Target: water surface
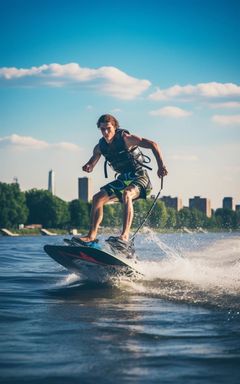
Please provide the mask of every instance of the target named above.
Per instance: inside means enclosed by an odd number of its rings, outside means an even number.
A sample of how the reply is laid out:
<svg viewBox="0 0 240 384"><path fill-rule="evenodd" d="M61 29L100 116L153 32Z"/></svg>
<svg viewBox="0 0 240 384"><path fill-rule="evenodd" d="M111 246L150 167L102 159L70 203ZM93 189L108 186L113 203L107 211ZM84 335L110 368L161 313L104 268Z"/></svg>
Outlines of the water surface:
<svg viewBox="0 0 240 384"><path fill-rule="evenodd" d="M0 237L0 265L1 325L0 374L3 383L116 383L240 383L240 239L238 234L177 234L157 235L149 231L137 237L136 242L140 265L145 274L144 280L136 281L117 279L100 284L90 283L69 272L48 257L42 249L45 243L62 243L62 237L26 237L12 238Z"/></svg>

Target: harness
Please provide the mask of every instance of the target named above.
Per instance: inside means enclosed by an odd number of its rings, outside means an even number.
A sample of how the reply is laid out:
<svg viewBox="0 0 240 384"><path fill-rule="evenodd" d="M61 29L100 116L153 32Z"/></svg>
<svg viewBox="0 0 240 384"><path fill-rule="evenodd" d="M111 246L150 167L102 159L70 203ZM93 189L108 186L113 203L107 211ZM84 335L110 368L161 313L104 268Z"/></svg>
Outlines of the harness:
<svg viewBox="0 0 240 384"><path fill-rule="evenodd" d="M122 129L117 129L114 137L112 143L107 143L103 136L99 141L99 146L101 153L105 158L104 169L105 178L109 177L108 176L107 169L107 165L110 165L114 170L117 173L137 172L144 167L150 170L153 169L145 164L150 163L151 159L147 156L143 154L138 146L128 149L124 141L123 136L124 132L129 133L129 131Z"/></svg>

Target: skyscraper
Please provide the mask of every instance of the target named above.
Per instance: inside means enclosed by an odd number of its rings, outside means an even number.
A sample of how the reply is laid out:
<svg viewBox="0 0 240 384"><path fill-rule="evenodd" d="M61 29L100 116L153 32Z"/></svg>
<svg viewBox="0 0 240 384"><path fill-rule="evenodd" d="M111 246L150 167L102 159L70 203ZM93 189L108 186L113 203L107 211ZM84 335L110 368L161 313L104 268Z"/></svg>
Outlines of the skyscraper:
<svg viewBox="0 0 240 384"><path fill-rule="evenodd" d="M53 170L50 170L48 176L48 191L52 193L52 195L55 195L55 175Z"/></svg>
<svg viewBox="0 0 240 384"><path fill-rule="evenodd" d="M86 177L81 177L83 178L78 178L78 198L84 201L85 202L89 202L92 198L92 181L90 178Z"/></svg>
<svg viewBox="0 0 240 384"><path fill-rule="evenodd" d="M177 210L178 211L183 208L182 199L178 197L164 196L159 200L163 201L166 207L173 208Z"/></svg>
<svg viewBox="0 0 240 384"><path fill-rule="evenodd" d="M223 206L222 204L223 209L228 209L233 210L233 198L231 197L224 197L223 200Z"/></svg>
<svg viewBox="0 0 240 384"><path fill-rule="evenodd" d="M196 209L204 213L207 217L211 217L212 214L211 209L211 202L210 200L206 198L202 198L199 196L195 196L194 198L190 198L189 201L189 208L192 209Z"/></svg>

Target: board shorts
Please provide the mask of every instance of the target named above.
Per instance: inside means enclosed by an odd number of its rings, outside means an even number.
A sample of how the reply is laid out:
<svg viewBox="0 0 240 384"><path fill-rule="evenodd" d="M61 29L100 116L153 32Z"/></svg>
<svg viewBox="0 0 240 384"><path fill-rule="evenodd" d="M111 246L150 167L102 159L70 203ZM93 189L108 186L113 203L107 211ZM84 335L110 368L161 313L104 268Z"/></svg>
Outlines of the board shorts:
<svg viewBox="0 0 240 384"><path fill-rule="evenodd" d="M139 195L137 199L141 198L146 199L152 189L152 186L148 174L146 170L137 170L139 171L121 174L113 181L107 184L99 189L107 192L108 196L116 196L122 203L122 195L125 188L129 186L133 186L137 187L139 191Z"/></svg>

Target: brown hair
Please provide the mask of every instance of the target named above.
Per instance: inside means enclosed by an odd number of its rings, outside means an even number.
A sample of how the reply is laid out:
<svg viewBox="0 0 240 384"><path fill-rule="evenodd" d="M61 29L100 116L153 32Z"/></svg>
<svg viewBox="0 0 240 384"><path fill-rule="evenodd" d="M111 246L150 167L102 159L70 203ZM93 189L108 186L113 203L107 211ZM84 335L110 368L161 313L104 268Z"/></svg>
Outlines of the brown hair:
<svg viewBox="0 0 240 384"><path fill-rule="evenodd" d="M117 119L113 116L109 114L107 114L100 116L100 117L97 122L97 127L99 128L101 123L108 123L108 122L112 123L115 128L118 129L119 127L119 123Z"/></svg>

